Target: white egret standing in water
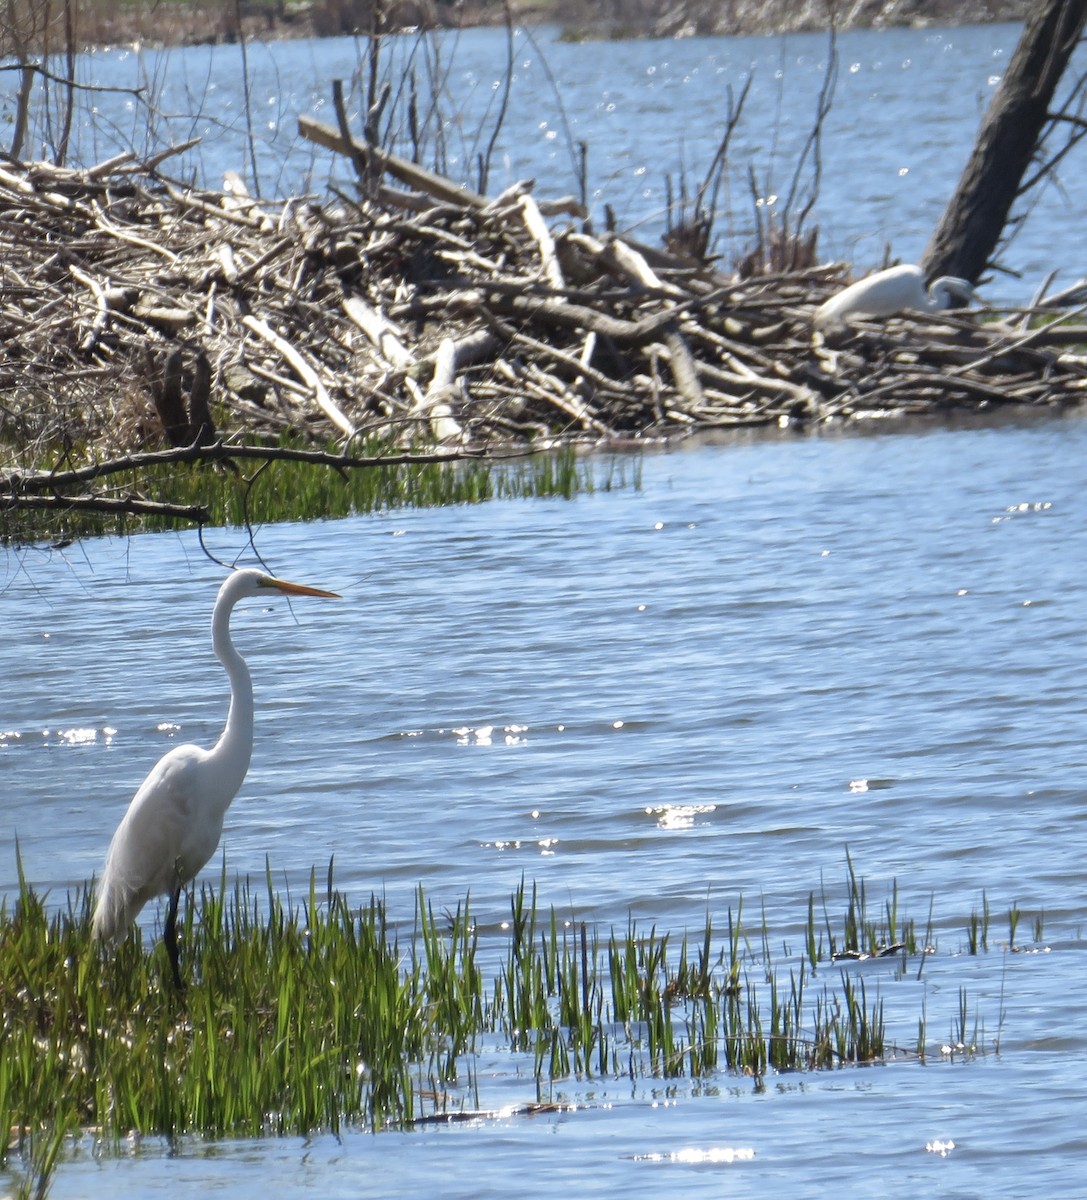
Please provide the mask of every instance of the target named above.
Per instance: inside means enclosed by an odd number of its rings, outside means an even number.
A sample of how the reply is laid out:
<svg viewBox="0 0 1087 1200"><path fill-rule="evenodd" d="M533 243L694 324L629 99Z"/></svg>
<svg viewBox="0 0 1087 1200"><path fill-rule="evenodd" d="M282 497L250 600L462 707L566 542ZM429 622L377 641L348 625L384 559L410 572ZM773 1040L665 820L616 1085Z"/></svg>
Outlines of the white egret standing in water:
<svg viewBox="0 0 1087 1200"><path fill-rule="evenodd" d="M978 296L969 281L949 276L938 277L926 290L922 268L911 264L904 264L875 273L850 285L827 300L815 313L813 323L817 329L845 322L852 317L885 317L909 310L935 312L966 305Z"/></svg>
<svg viewBox="0 0 1087 1200"><path fill-rule="evenodd" d="M212 617L212 646L227 673L232 693L224 732L211 750L192 745L175 746L158 761L138 790L111 841L99 887L93 924L95 938L119 943L147 901L159 894L171 896L164 934L176 987L183 990L178 961L176 922L181 889L193 879L213 855L220 839L224 817L248 770L252 753L254 705L251 677L245 661L232 644L229 628L230 614L237 603L244 598L285 594L335 598L338 594L280 580L253 569L233 571L219 590Z"/></svg>

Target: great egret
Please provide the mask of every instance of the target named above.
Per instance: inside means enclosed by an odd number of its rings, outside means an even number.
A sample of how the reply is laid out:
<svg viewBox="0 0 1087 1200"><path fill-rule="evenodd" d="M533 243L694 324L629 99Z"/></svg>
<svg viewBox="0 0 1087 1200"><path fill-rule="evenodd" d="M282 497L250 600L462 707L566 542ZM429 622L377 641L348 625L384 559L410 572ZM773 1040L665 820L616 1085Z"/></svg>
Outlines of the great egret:
<svg viewBox="0 0 1087 1200"><path fill-rule="evenodd" d="M977 297L973 287L968 281L956 277L944 276L937 278L926 291L922 268L911 264L904 264L881 271L855 282L827 300L815 313L813 320L816 329L845 322L852 316L884 317L908 310L935 312L955 307L957 301L964 307Z"/></svg>
<svg viewBox="0 0 1087 1200"><path fill-rule="evenodd" d="M170 900L164 935L176 987L182 991L176 936L176 918L181 889L205 866L218 845L226 811L241 786L250 763L253 741L253 692L249 668L232 643L228 626L233 608L243 598L284 594L338 598L336 593L277 579L252 568L233 572L219 589L212 617L212 647L229 676L231 695L225 729L210 751L194 745L175 746L158 761L133 798L111 841L102 875L93 922L94 937L103 941L118 943L149 899L167 893Z"/></svg>

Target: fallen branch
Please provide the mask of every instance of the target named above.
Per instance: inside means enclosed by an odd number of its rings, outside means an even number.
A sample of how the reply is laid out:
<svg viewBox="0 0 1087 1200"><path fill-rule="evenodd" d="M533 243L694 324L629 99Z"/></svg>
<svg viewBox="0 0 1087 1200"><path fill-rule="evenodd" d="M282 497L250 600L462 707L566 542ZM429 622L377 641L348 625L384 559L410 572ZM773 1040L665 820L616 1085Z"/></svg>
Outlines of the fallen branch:
<svg viewBox="0 0 1087 1200"><path fill-rule="evenodd" d="M380 170L436 199L456 205L466 205L473 208L485 208L488 203L487 198L471 191L446 178L354 137L347 139L334 127L305 115L299 117L298 126L300 135L310 141L355 160L372 161Z"/></svg>
<svg viewBox="0 0 1087 1200"><path fill-rule="evenodd" d="M356 429L333 401L317 373L297 350L284 338L277 334L265 321L247 314L242 319L242 323L274 348L288 363L311 390L315 401L325 414L349 439L355 437Z"/></svg>

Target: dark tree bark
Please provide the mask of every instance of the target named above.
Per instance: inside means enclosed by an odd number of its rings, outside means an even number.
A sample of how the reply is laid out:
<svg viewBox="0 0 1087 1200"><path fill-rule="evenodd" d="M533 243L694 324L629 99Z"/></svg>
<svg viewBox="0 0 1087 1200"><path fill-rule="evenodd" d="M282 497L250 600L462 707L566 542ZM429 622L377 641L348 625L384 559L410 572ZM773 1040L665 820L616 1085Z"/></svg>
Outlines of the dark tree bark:
<svg viewBox="0 0 1087 1200"><path fill-rule="evenodd" d="M959 276L975 284L990 261L1021 188L1022 180L1039 146L1040 137L1050 117L1050 103L1087 20L1087 0L1040 0L1032 9L1019 42L983 120L972 153L958 185L925 252L922 263L927 278L943 275Z"/></svg>

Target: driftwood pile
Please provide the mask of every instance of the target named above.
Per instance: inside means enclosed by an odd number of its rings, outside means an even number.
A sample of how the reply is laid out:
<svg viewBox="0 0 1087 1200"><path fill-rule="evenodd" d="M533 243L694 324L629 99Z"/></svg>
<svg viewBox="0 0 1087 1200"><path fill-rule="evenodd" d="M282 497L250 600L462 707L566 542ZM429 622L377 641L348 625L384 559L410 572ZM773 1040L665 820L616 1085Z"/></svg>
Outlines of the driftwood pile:
<svg viewBox="0 0 1087 1200"><path fill-rule="evenodd" d="M8 448L66 445L100 458L171 446L283 439L350 448L356 435L378 432L395 443L479 449L566 438L600 440L660 437L718 426L797 423L965 408L1079 405L1087 387L1086 333L1076 308L1050 309L1054 323L1030 329L1015 315L991 324L992 314L922 316L864 323L824 336L812 333L811 312L844 281L841 267L738 279L708 262L589 230L574 200L538 201L529 182L490 200L307 119L302 134L353 157L359 176L358 196L268 203L249 197L237 179L218 193L181 185L162 173L168 154L148 163L125 156L79 172L37 163L0 162L0 443Z"/></svg>

